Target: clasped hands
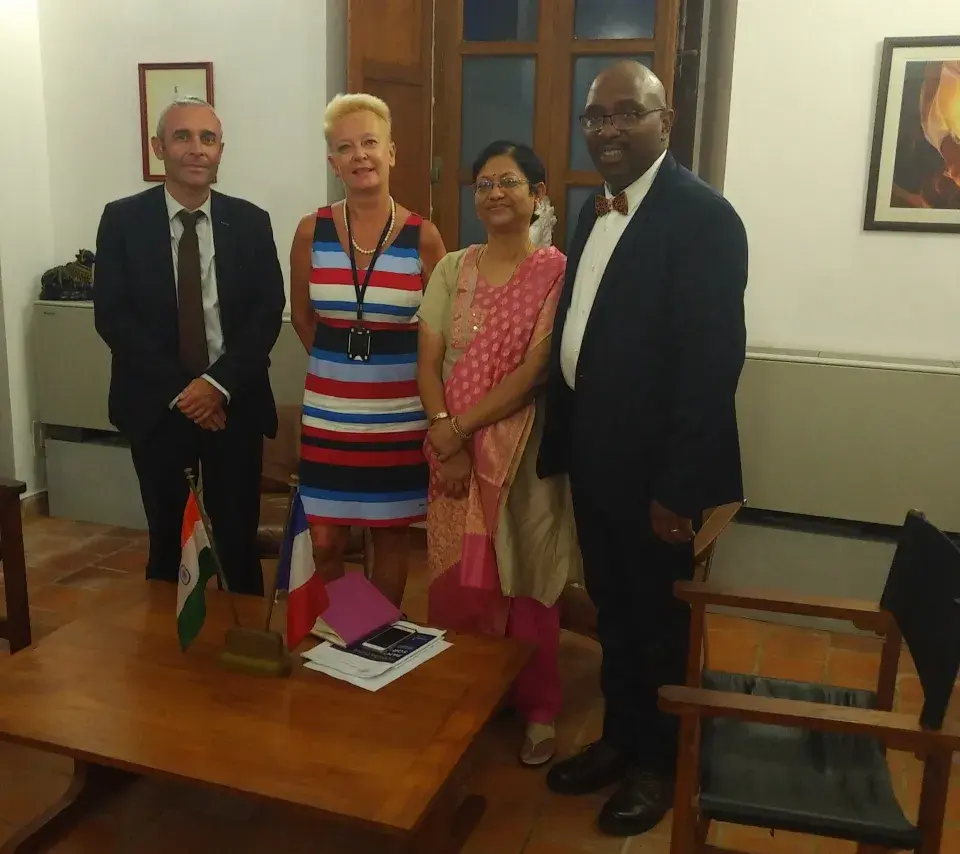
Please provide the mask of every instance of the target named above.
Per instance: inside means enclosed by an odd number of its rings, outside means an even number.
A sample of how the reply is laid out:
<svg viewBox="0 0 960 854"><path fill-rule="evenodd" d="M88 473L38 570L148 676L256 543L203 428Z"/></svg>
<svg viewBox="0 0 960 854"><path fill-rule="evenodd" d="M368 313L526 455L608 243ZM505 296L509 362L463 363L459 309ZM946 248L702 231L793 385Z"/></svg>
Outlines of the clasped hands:
<svg viewBox="0 0 960 854"><path fill-rule="evenodd" d="M224 429L226 422L225 396L221 391L200 376L189 383L177 399L176 406L183 415L204 429L215 431Z"/></svg>
<svg viewBox="0 0 960 854"><path fill-rule="evenodd" d="M454 431L450 418L443 418L432 425L428 431L428 441L441 462L439 474L444 493L448 497L458 499L466 497L469 491L470 476L472 469L472 460L465 446L464 439Z"/></svg>

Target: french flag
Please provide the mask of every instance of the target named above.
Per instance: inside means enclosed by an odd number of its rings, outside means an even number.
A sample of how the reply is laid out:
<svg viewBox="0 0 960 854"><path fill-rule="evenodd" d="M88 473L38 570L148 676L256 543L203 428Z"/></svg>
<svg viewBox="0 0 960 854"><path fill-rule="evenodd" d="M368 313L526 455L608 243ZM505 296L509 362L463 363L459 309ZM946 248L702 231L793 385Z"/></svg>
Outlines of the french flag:
<svg viewBox="0 0 960 854"><path fill-rule="evenodd" d="M279 559L276 590L287 590L287 647L292 650L297 647L312 629L317 619L328 606L329 601L324 581L315 566L312 541L309 526L298 489L293 498L293 504Z"/></svg>

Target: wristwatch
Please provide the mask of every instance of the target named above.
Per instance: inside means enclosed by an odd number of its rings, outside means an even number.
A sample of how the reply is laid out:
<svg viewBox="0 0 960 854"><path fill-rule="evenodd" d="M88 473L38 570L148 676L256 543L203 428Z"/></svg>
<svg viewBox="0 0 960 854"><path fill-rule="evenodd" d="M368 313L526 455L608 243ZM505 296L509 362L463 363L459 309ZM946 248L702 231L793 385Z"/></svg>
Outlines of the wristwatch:
<svg viewBox="0 0 960 854"><path fill-rule="evenodd" d="M432 427L436 423L442 420L448 419L451 417L448 412L442 411L437 413L429 419L429 427Z"/></svg>

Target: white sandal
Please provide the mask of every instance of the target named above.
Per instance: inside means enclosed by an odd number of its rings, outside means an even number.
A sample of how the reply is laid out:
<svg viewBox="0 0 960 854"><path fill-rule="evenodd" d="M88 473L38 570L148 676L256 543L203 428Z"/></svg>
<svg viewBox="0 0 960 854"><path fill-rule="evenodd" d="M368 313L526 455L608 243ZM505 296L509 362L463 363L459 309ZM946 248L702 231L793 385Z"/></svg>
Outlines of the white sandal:
<svg viewBox="0 0 960 854"><path fill-rule="evenodd" d="M546 724L542 723L529 723L526 729L525 738L519 756L520 762L524 765L530 767L538 767L550 762L554 756L556 748L556 729L553 723Z"/></svg>

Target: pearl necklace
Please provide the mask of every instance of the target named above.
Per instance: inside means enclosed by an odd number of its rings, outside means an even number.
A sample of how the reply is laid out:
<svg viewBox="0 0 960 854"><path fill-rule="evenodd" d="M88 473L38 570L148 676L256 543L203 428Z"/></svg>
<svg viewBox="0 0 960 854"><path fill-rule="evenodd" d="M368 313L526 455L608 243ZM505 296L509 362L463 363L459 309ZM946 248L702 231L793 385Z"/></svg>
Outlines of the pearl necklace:
<svg viewBox="0 0 960 854"><path fill-rule="evenodd" d="M391 195L390 199L391 209L389 224L389 228L387 232L387 239L392 235L396 220L396 204ZM368 250L360 247L351 233L351 242L354 249L357 253L368 256L372 256L376 250L376 248ZM346 201L345 200L343 206L344 226L350 234L347 218L348 214Z"/></svg>

